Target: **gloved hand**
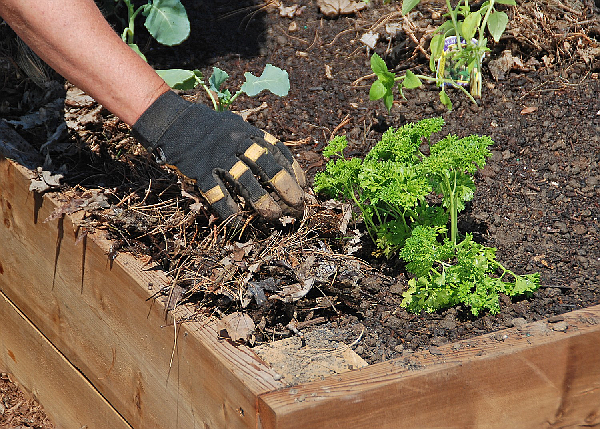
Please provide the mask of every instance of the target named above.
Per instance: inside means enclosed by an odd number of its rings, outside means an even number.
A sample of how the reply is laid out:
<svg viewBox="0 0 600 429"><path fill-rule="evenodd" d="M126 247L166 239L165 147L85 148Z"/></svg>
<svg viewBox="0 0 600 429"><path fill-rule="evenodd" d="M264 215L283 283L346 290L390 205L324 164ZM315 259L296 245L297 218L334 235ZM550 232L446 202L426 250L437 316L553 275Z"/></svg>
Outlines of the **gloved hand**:
<svg viewBox="0 0 600 429"><path fill-rule="evenodd" d="M287 205L302 211L305 181L303 171L288 149L274 137L245 122L240 116L230 112L217 112L204 105L191 103L183 99L173 92L168 91L157 99L141 116L133 126L134 134L149 151L161 150L167 164L176 167L183 175L195 180L205 199L223 220L238 212L238 207L225 186L226 182L262 216L271 220L281 217L282 209L269 194L269 184Z"/></svg>

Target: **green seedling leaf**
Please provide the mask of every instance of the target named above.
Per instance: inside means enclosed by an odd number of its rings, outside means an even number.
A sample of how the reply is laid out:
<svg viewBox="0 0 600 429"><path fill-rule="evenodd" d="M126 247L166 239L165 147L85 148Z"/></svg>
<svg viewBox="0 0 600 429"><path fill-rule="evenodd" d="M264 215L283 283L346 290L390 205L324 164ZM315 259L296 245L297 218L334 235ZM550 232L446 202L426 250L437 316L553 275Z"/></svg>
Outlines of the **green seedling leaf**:
<svg viewBox="0 0 600 429"><path fill-rule="evenodd" d="M445 91L443 90L441 91L440 92L440 100L441 102L448 110L452 110L452 103L449 97Z"/></svg>
<svg viewBox="0 0 600 429"><path fill-rule="evenodd" d="M515 282L513 290L506 293L510 296L514 296L516 295L527 294L533 292L539 288L540 284L540 273L534 273L521 276L515 276Z"/></svg>
<svg viewBox="0 0 600 429"><path fill-rule="evenodd" d="M328 159L336 155L343 157L343 151L347 146L348 142L346 136L341 135L333 138L327 145L323 150L322 155Z"/></svg>
<svg viewBox="0 0 600 429"><path fill-rule="evenodd" d="M142 53L137 44L133 43L127 45L140 56L143 60L147 62L147 60L144 54Z"/></svg>
<svg viewBox="0 0 600 429"><path fill-rule="evenodd" d="M501 39L500 38L504 32L508 22L508 17L506 13L502 12L494 12L489 15L487 26L494 40L497 42Z"/></svg>
<svg viewBox="0 0 600 429"><path fill-rule="evenodd" d="M442 56L444 45L444 39L445 39L444 35L440 34L436 34L432 39L430 43L430 48L432 55L432 57L436 60Z"/></svg>
<svg viewBox="0 0 600 429"><path fill-rule="evenodd" d="M387 91L387 89L380 79L378 79L372 84L370 89L369 96L370 100L375 101L373 100L378 100L384 97Z"/></svg>
<svg viewBox="0 0 600 429"><path fill-rule="evenodd" d="M385 62L378 54L374 53L371 57L370 61L372 70L377 76L385 86L387 89L393 87L395 75L389 71Z"/></svg>
<svg viewBox="0 0 600 429"><path fill-rule="evenodd" d="M402 14L405 15L409 13L415 6L419 4L420 0L403 0L402 5Z"/></svg>
<svg viewBox="0 0 600 429"><path fill-rule="evenodd" d="M439 34L434 35L430 43L430 49L431 53L430 60L430 69L432 72L436 72L436 61L441 57L443 53L444 43L445 38L443 34Z"/></svg>
<svg viewBox="0 0 600 429"><path fill-rule="evenodd" d="M449 20L447 21L446 21L438 27L437 31L444 35L443 36L443 37L450 36L455 34L454 29L453 21Z"/></svg>
<svg viewBox="0 0 600 429"><path fill-rule="evenodd" d="M421 80L413 73L409 70L406 73L406 74L405 78L403 82L403 86L408 89L419 88L422 84Z"/></svg>
<svg viewBox="0 0 600 429"><path fill-rule="evenodd" d="M169 46L177 45L184 41L189 36L190 30L190 25L185 8L179 0L151 0L144 8L142 12L146 18L144 25L152 36L160 43Z"/></svg>
<svg viewBox="0 0 600 429"><path fill-rule="evenodd" d="M390 91L388 91L384 96L384 104L389 112L389 109L390 111L393 105L393 93Z"/></svg>
<svg viewBox="0 0 600 429"><path fill-rule="evenodd" d="M464 20L461 29L462 33L462 37L468 42L473 38L479 25L481 21L481 16L479 12L473 12L468 14Z"/></svg>
<svg viewBox="0 0 600 429"><path fill-rule="evenodd" d="M213 72L209 79L209 86L211 90L217 93L221 93L221 87L224 82L230 77L226 72L221 69L217 67L213 67Z"/></svg>
<svg viewBox="0 0 600 429"><path fill-rule="evenodd" d="M378 77L377 81L373 83L370 89L370 100L377 100L383 98L384 104L389 111L393 104L393 93L392 91L395 84L395 75L389 71L385 62L378 54L374 53L371 57L371 68Z"/></svg>
<svg viewBox="0 0 600 429"><path fill-rule="evenodd" d="M195 71L180 69L170 69L166 70L156 70L157 73L171 88L181 90L187 90L195 88L198 84L202 82L202 76L200 72L196 70Z"/></svg>
<svg viewBox="0 0 600 429"><path fill-rule="evenodd" d="M512 6L516 6L517 5L515 0L496 0L495 3L500 4L508 5Z"/></svg>
<svg viewBox="0 0 600 429"><path fill-rule="evenodd" d="M242 85L241 90L249 96L252 97L258 94L264 90L267 90L278 96L282 97L288 94L290 87L289 79L287 71L281 69L270 64L267 64L261 76L257 77L248 72L244 73L246 80L244 84Z"/></svg>

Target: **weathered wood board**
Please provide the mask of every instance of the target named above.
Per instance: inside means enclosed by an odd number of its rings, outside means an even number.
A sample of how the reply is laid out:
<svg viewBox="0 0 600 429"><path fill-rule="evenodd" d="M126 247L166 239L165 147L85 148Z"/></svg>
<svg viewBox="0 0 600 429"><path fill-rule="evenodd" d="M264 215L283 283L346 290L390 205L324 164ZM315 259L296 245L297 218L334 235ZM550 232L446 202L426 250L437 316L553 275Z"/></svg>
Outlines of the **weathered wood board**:
<svg viewBox="0 0 600 429"><path fill-rule="evenodd" d="M442 346L431 352L417 353L407 361L393 360L322 380L262 395L259 407L264 428L379 428L485 428L512 429L600 427L600 305L567 314L564 321L554 325L544 321L536 322L519 329L514 328L489 335ZM565 321L568 326L564 333Z"/></svg>
<svg viewBox="0 0 600 429"><path fill-rule="evenodd" d="M3 158L0 166L0 289L92 384L121 414L130 425L136 428L252 428L257 426L255 409L258 394L281 387L282 383L275 380L276 374L248 349L219 340L213 327L197 322L188 322L177 326L177 344L175 349L175 331L172 316L166 317L164 303L150 298L156 291L167 284L168 279L128 254L120 254L114 261L108 256L111 244L99 234L77 241L77 231L69 217L43 223L60 203L48 197L38 198L29 189L31 172L21 165ZM190 312L183 307L175 312L178 318L192 318Z"/></svg>
<svg viewBox="0 0 600 429"><path fill-rule="evenodd" d="M0 352L3 356L0 360L0 369L14 375L43 405L45 410L52 418L53 422L57 428L120 429L132 429L115 410L96 390L31 323L0 291Z"/></svg>
<svg viewBox="0 0 600 429"><path fill-rule="evenodd" d="M111 243L98 233L77 241L78 233L70 217L43 223L60 202L47 196L40 198L28 191L32 157L24 156L16 163L0 156L0 290L64 358L65 363L78 370L116 411L134 428L261 428L265 429L320 428L489 428L591 427L600 425L600 306L569 313L561 326L542 322L440 347L432 353L416 353L407 360L395 360L292 387L285 387L277 374L246 347L236 347L218 338L213 326L189 321L174 329L173 314L165 315L165 303L151 298L154 292L169 282L164 274L149 269L131 255L122 253L113 261L109 256ZM0 154L15 151L0 133ZM174 311L176 318L188 318L192 313L184 307ZM2 365L7 366L7 352L2 352ZM21 382L31 389L31 378ZM7 336L0 330L0 340Z"/></svg>

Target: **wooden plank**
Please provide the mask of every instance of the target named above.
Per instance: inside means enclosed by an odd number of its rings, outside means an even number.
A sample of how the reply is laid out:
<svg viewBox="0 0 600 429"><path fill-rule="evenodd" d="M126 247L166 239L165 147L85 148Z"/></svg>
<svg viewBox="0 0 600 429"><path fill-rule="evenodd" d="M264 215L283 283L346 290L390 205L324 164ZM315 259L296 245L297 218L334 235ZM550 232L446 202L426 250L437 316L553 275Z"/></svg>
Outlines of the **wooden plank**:
<svg viewBox="0 0 600 429"><path fill-rule="evenodd" d="M125 421L82 375L79 371L68 362L64 357L10 301L0 291L0 368L4 371L13 374L22 386L37 398L57 428L124 429L132 429Z"/></svg>
<svg viewBox="0 0 600 429"><path fill-rule="evenodd" d="M407 361L393 360L316 382L268 393L260 397L259 406L263 429L348 428L499 428L524 429L539 428L600 427L600 305L564 315L569 329L562 333L563 326L537 322L521 330L515 328L490 335L447 345L434 350L435 355L428 352L416 354ZM553 326L562 330L554 331Z"/></svg>
<svg viewBox="0 0 600 429"><path fill-rule="evenodd" d="M48 196L38 198L28 190L31 172L23 166L3 158L0 164L0 288L39 329L124 417L134 428L252 428L257 426L256 405L257 395L282 386L275 373L247 348L234 346L219 340L213 327L196 322L189 322L178 326L177 346L171 363L175 339L172 316L165 317L165 303L150 298L155 291L168 284L166 276L156 271L151 271L131 255L121 254L113 261L108 256L111 244L101 234L91 235L76 243L76 230L69 217L43 223L59 203ZM192 316L187 308L178 308L176 318L187 318ZM0 154L3 145L0 133Z"/></svg>

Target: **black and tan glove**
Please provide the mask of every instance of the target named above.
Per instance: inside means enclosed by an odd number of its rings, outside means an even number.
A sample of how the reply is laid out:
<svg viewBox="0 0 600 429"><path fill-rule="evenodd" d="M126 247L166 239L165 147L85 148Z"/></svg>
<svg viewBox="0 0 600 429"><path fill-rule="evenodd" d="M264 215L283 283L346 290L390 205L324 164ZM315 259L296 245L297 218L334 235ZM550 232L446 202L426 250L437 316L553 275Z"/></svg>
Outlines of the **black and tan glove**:
<svg viewBox="0 0 600 429"><path fill-rule="evenodd" d="M224 183L252 205L259 215L271 220L281 217L282 209L269 193L270 188L276 192L284 203L297 211L302 211L305 181L303 171L287 147L272 136L247 123L239 116L230 112L215 112L205 105L190 103L169 90L157 99L141 116L133 126L134 134L149 151L160 151L164 156L164 161L178 169L183 175L195 180L204 197L218 215L223 219L237 213L239 209Z"/></svg>

